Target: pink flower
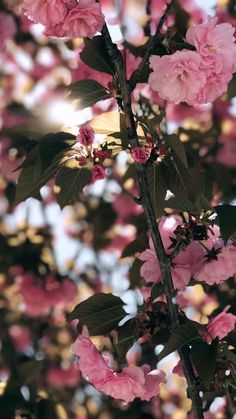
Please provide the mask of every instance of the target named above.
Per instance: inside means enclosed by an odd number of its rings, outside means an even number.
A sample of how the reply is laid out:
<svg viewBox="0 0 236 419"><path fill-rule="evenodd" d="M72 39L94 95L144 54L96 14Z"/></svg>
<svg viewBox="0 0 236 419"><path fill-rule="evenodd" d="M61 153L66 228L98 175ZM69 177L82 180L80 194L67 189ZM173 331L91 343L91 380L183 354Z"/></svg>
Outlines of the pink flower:
<svg viewBox="0 0 236 419"><path fill-rule="evenodd" d="M78 365L83 377L91 381L96 387L96 384L106 381L112 375L112 371L107 362L101 355L90 339L87 327L84 326L82 333L77 339L72 346L72 352L79 357Z"/></svg>
<svg viewBox="0 0 236 419"><path fill-rule="evenodd" d="M185 250L180 251L176 257L172 261L172 266L171 270L173 281L175 288L180 289L185 288L196 271L202 266L204 253L200 245L193 241ZM139 255L139 259L145 262L141 267L140 272L141 276L148 282L161 282L161 275L159 262L157 258L152 240L150 238L149 243L149 249L147 249ZM182 223L182 218L174 215L169 217L162 217L159 223L160 232L166 253L170 254L173 249L170 249L171 241L170 237L175 237L174 233L173 233L177 226Z"/></svg>
<svg viewBox="0 0 236 419"><path fill-rule="evenodd" d="M104 18L99 4L94 0L80 0L78 4L76 0L34 0L33 2L29 0L23 0L23 9L25 14L32 20L37 23L41 23L46 26L45 31L46 35L50 36L75 38L80 37L85 37L92 38L97 32L101 31L104 24Z"/></svg>
<svg viewBox="0 0 236 419"><path fill-rule="evenodd" d="M4 12L0 12L0 51L2 51L5 47L6 41L13 38L15 35L17 31L17 29L16 24L14 19L11 15Z"/></svg>
<svg viewBox="0 0 236 419"><path fill-rule="evenodd" d="M211 238L204 242L209 249L210 253L209 256L206 250L204 250L204 257L203 262L199 269L195 273L194 277L199 281L203 281L210 285L217 284L227 279L232 276L236 273L236 249L229 240L225 248L222 238L212 236Z"/></svg>
<svg viewBox="0 0 236 419"><path fill-rule="evenodd" d="M72 8L66 17L62 29L62 35L73 39L77 37L85 37L92 38L97 32L101 32L102 28L104 24L104 16L101 11L100 5L94 0L80 0L76 6Z"/></svg>
<svg viewBox="0 0 236 419"><path fill-rule="evenodd" d="M31 335L29 329L24 326L23 326L15 324L10 326L9 330L9 334L12 340L17 351L22 352L23 352L28 348L32 346L32 340Z"/></svg>
<svg viewBox="0 0 236 419"><path fill-rule="evenodd" d="M42 24L49 27L53 27L64 20L67 14L68 10L66 5L67 1L65 0L33 0L35 1L27 0L23 0L23 5L22 3L23 10L27 17L31 19L33 22ZM74 0L72 4L76 5L76 1Z"/></svg>
<svg viewBox="0 0 236 419"><path fill-rule="evenodd" d="M208 21L188 29L186 36L187 41L196 47L197 51L202 56L201 70L206 74L206 83L203 89L199 92L197 100L199 104L202 103L210 102L221 96L227 89L227 86L232 77L232 74L236 68L235 64L236 56L236 47L234 35L235 29L230 23L222 23L217 25L217 18L208 17Z"/></svg>
<svg viewBox="0 0 236 419"><path fill-rule="evenodd" d="M46 376L46 380L49 385L59 388L68 387L72 387L72 388L78 385L80 373L79 372L74 365L70 365L69 367L65 368L51 368L47 371Z"/></svg>
<svg viewBox="0 0 236 419"><path fill-rule="evenodd" d="M171 55L161 57L157 56L150 56L150 66L153 70L149 77L149 83L153 90L157 91L161 98L176 103L185 102L191 105L197 105L197 95L205 85L206 79L204 72L200 71L201 61L201 56L196 52L192 51L182 50L183 51L178 51Z"/></svg>
<svg viewBox="0 0 236 419"><path fill-rule="evenodd" d="M235 328L236 320L236 316L231 313L227 313L228 309L229 310L230 306L226 306L223 312L218 315L210 320L208 324L208 334L206 337L207 342L209 343L217 337L221 340L222 339L226 336Z"/></svg>
<svg viewBox="0 0 236 419"><path fill-rule="evenodd" d="M104 179L106 176L104 167L99 164L95 164L92 170L92 181L94 182L98 180Z"/></svg>
<svg viewBox="0 0 236 419"><path fill-rule="evenodd" d="M142 164L147 162L147 156L145 150L141 147L133 147L131 150L131 156L133 159L135 161Z"/></svg>
<svg viewBox="0 0 236 419"><path fill-rule="evenodd" d="M93 144L94 136L94 132L93 128L92 128L88 125L84 125L84 126L80 128L79 133L76 138L76 140L80 142L83 145L87 147L87 146L91 146Z"/></svg>
<svg viewBox="0 0 236 419"><path fill-rule="evenodd" d="M69 279L65 279L59 283L53 275L49 275L44 279L37 278L31 273L24 273L19 279L20 292L23 299L24 310L29 316L34 317L43 316L47 315L55 308L59 308L63 310L73 301L76 291L76 286L74 282Z"/></svg>
<svg viewBox="0 0 236 419"><path fill-rule="evenodd" d="M186 38L188 42L196 47L197 52L206 60L212 57L215 61L217 55L223 58L223 65L225 70L228 68L232 74L235 65L236 47L234 35L235 29L231 24L225 23L217 24L217 17L210 17L209 15L207 22L198 25L193 27L189 28L186 34Z"/></svg>
<svg viewBox="0 0 236 419"><path fill-rule="evenodd" d="M121 372L115 372L107 363L101 354L93 344L90 339L88 331L85 325L81 334L73 345L72 350L79 358L78 365L83 377L90 381L98 390L114 398L128 403L139 397L144 400L149 400L153 397L159 394L159 387L165 378L165 373L157 370L150 371L150 367L146 364L141 367L135 366L124 367Z"/></svg>

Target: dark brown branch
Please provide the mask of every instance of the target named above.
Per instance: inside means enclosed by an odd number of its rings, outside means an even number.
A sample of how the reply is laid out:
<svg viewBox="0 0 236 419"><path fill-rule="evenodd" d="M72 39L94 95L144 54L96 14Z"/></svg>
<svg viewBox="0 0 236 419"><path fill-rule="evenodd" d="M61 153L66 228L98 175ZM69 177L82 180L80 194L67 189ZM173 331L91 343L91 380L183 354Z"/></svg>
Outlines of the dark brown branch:
<svg viewBox="0 0 236 419"><path fill-rule="evenodd" d="M154 245L155 250L160 266L161 274L171 320L172 330L179 326L179 322L178 307L175 302L175 295L171 273L170 259L166 254L156 220L148 185L145 166L140 164L136 164L137 172L142 204ZM119 83L122 100L122 109L125 115L126 126L128 139L131 146L139 146L139 142L136 129L135 121L131 105L131 88L126 79L125 68L121 54L116 45L112 41L107 26L103 26L102 34L107 51L114 64L117 79ZM202 408L202 401L200 397L196 378L194 372L189 353L189 347L186 345L179 350L179 354L188 385L188 394L192 401L192 409L195 419L204 419ZM158 33L169 9L170 5L166 10L166 12L158 26ZM148 52L144 57L148 57L153 47L149 48Z"/></svg>
<svg viewBox="0 0 236 419"><path fill-rule="evenodd" d="M169 12L172 5L172 1L170 1L170 2L166 7L165 11L160 20L157 26L155 34L151 37L150 38L148 43L147 44L146 50L141 62L140 63L138 69L134 71L134 72L131 76L130 81L130 85L132 89L133 90L140 79L140 75L141 75L144 69L147 64L148 60L154 49L159 39L160 33L160 32L167 17Z"/></svg>

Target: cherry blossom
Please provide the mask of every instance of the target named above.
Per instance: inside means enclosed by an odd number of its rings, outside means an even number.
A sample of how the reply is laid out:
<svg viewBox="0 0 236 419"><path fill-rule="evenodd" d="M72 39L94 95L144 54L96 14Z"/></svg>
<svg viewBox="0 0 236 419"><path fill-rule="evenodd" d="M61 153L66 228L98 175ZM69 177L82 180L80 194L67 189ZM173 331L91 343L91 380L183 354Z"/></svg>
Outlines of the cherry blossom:
<svg viewBox="0 0 236 419"><path fill-rule="evenodd" d="M83 377L90 381L97 389L110 396L128 403L139 397L143 400L149 400L153 397L159 394L159 385L165 381L165 373L157 370L150 371L150 368L147 364L140 367L136 366L131 366L123 368L121 372L116 372L110 367L105 359L92 342L89 336L88 329L84 325L82 333L75 342L72 347L72 352L79 357L78 365Z"/></svg>

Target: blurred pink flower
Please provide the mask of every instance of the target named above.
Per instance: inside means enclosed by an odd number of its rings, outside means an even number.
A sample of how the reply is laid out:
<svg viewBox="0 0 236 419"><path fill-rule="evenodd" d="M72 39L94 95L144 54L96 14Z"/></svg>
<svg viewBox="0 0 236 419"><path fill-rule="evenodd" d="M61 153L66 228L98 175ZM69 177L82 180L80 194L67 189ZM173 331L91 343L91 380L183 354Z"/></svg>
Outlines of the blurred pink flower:
<svg viewBox="0 0 236 419"><path fill-rule="evenodd" d="M46 380L48 384L54 387L60 388L67 387L72 387L72 388L78 385L80 375L78 369L73 365L68 366L70 367L64 368L51 368L47 371L46 376Z"/></svg>
<svg viewBox="0 0 236 419"><path fill-rule="evenodd" d="M71 279L64 279L60 282L52 275L48 275L45 279L38 278L31 273L24 273L19 279L20 292L24 303L24 311L30 316L35 317L48 315L50 311L56 308L63 310L72 302L76 294L76 285Z"/></svg>
<svg viewBox="0 0 236 419"><path fill-rule="evenodd" d="M15 35L17 31L16 23L13 17L9 14L4 12L0 12L0 51L2 51L5 47L7 39L8 40L12 39Z"/></svg>
<svg viewBox="0 0 236 419"><path fill-rule="evenodd" d="M74 38L81 37L85 37L92 38L97 32L101 31L104 24L104 18L99 4L94 0L80 0L79 3L75 0L36 0L32 2L29 0L23 0L23 8L24 12L30 19L36 23L42 23L45 27L45 33L49 36Z"/></svg>
<svg viewBox="0 0 236 419"><path fill-rule="evenodd" d="M15 324L9 327L9 334L12 340L17 351L22 352L28 348L32 346L32 340L30 332L28 328L24 326Z"/></svg>

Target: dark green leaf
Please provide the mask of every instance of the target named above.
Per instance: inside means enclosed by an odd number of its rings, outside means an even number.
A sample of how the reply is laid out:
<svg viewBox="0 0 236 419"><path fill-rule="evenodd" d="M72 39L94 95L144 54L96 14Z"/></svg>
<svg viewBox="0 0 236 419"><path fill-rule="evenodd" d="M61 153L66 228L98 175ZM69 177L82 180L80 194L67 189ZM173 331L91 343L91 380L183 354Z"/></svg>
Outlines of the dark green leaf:
<svg viewBox="0 0 236 419"><path fill-rule="evenodd" d="M115 329L116 329L119 323L127 314L123 308L125 304L120 298L111 294L99 293L89 298L76 306L72 312L68 317L70 322L71 320L78 319L81 324L87 326L91 335L99 335L106 334Z"/></svg>
<svg viewBox="0 0 236 419"><path fill-rule="evenodd" d="M124 258L133 256L137 253L139 253L143 251L148 247L148 243L144 242L144 241L137 238L137 239L134 240L126 246L122 253L121 258Z"/></svg>
<svg viewBox="0 0 236 419"><path fill-rule="evenodd" d="M41 168L42 172L50 166L55 157L64 151L68 150L76 141L75 136L69 133L64 132L60 132L52 135L51 133L41 139L38 145L41 161Z"/></svg>
<svg viewBox="0 0 236 419"><path fill-rule="evenodd" d="M91 79L83 80L77 82L73 84L68 87L69 97L73 100L78 100L80 109L94 105L98 101L110 98L111 96L107 91L101 84L96 81Z"/></svg>
<svg viewBox="0 0 236 419"><path fill-rule="evenodd" d="M129 271L129 275L130 287L131 289L135 289L136 287L140 287L143 282L143 280L140 275L140 270L143 262L141 260L137 259L135 259L135 260L131 267Z"/></svg>
<svg viewBox="0 0 236 419"><path fill-rule="evenodd" d="M218 347L218 340L216 339L209 345L202 340L196 341L193 342L191 350L191 357L193 361L195 367L198 373L200 378L204 384L206 388L209 388L213 378L216 366L217 353Z"/></svg>
<svg viewBox="0 0 236 419"><path fill-rule="evenodd" d="M96 36L91 39L84 39L85 46L80 55L81 60L87 65L92 68L100 72L103 72L111 75L114 73L113 66L107 53L106 52L106 48L102 36Z"/></svg>
<svg viewBox="0 0 236 419"><path fill-rule="evenodd" d="M57 164L54 164L47 169L42 175L41 170L41 164L39 158L34 164L23 168L19 177L16 192L15 204L18 204L23 201L30 197L39 198L39 192L42 187L56 174L58 166Z"/></svg>
<svg viewBox="0 0 236 419"><path fill-rule="evenodd" d="M80 194L85 186L90 183L91 177L91 171L85 168L72 169L65 167L61 167L58 172L57 177L56 175L55 185L59 188L58 193L56 190L56 195L57 201L62 209L64 207L67 205L71 205L75 203L79 200Z"/></svg>
<svg viewBox="0 0 236 419"><path fill-rule="evenodd" d="M176 134L170 134L172 135L168 135L166 139L166 145L170 147L173 151L176 156L186 169L188 169L187 157L186 152L184 146L182 142Z"/></svg>
<svg viewBox="0 0 236 419"><path fill-rule="evenodd" d="M157 283L153 285L151 292L151 299L153 302L156 298L160 297L160 296L165 294L163 284L161 283Z"/></svg>
<svg viewBox="0 0 236 419"><path fill-rule="evenodd" d="M116 348L120 359L124 359L124 358L128 351L137 339L137 328L135 327L133 319L129 320L125 323L125 324L118 328L118 341L116 345Z"/></svg>
<svg viewBox="0 0 236 419"><path fill-rule="evenodd" d="M159 361L171 353L177 350L182 346L192 341L200 338L200 337L194 325L187 323L189 324L185 324L181 325L173 331L170 338L166 344L164 348L159 355L158 358Z"/></svg>
<svg viewBox="0 0 236 419"><path fill-rule="evenodd" d="M44 363L44 361L31 360L20 365L17 369L17 376L14 377L10 379L7 385L4 395L8 395L7 394L16 392L19 388L25 385L30 387L35 385L36 380L39 378L39 374L41 373Z"/></svg>
<svg viewBox="0 0 236 419"><path fill-rule="evenodd" d="M154 163L149 167L147 168L147 172L146 172L149 189L150 194L152 202L156 217L160 217L162 214L163 210L165 207L165 199L167 190L167 186L164 175L162 170L162 166Z"/></svg>
<svg viewBox="0 0 236 419"><path fill-rule="evenodd" d="M214 207L214 211L216 212L218 216L221 235L225 243L226 244L228 240L231 236L236 230L236 206L228 205L222 205Z"/></svg>
<svg viewBox="0 0 236 419"><path fill-rule="evenodd" d="M170 334L169 330L165 329L161 329L154 333L151 339L153 345L165 345L168 341L170 337Z"/></svg>

